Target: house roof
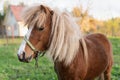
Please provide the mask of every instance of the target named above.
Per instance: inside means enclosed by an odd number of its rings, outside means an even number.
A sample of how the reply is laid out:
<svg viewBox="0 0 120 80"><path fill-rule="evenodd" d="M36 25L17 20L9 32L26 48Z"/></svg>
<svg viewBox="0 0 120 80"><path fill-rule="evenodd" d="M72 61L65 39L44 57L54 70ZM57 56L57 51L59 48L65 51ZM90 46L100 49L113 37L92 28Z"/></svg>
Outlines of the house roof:
<svg viewBox="0 0 120 80"><path fill-rule="evenodd" d="M21 15L22 12L25 6L17 5L18 6L14 5L10 5L10 8L17 21L21 21L22 20Z"/></svg>

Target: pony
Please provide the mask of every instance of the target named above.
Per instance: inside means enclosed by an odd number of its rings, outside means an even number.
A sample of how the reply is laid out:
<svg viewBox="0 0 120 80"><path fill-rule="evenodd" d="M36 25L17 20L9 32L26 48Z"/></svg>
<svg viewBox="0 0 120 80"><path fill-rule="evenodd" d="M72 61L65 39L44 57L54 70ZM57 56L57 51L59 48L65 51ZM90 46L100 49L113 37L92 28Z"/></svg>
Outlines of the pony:
<svg viewBox="0 0 120 80"><path fill-rule="evenodd" d="M90 34L83 36L79 26L77 25L75 21L70 14L66 11L60 11L57 9L51 9L51 8L44 5L36 5L38 6L33 6L25 10L23 16L24 23L28 26L28 31L23 40L18 51L18 59L23 62L29 62L33 59L37 59L39 55L45 55L43 54L49 55L52 59L54 63L54 68L58 78L58 80L93 80L97 77L102 80L111 80L111 71L113 63L112 45L105 35L98 33Z"/></svg>

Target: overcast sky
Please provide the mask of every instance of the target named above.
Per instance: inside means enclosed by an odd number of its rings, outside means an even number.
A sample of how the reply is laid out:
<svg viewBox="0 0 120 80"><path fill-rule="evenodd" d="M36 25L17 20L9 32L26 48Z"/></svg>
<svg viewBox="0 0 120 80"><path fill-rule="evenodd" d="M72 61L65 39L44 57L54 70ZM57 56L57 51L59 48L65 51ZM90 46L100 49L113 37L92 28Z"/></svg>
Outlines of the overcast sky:
<svg viewBox="0 0 120 80"><path fill-rule="evenodd" d="M36 4L43 3L53 7L57 7L61 9L68 9L66 10L71 11L74 6L78 6L82 5L85 10L88 6L90 7L89 10L89 14L98 19L102 19L103 20L108 19L114 17L120 17L120 0L0 0L0 9L1 11L4 1L8 1L12 4L19 4L19 2L25 2L23 3L28 4L30 5L34 3L38 3Z"/></svg>

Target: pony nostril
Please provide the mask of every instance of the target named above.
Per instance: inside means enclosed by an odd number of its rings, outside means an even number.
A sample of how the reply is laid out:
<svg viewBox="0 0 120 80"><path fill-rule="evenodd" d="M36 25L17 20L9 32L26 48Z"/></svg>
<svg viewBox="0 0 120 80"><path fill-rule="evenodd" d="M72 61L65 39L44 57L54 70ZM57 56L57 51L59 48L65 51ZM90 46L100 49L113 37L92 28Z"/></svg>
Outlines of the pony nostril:
<svg viewBox="0 0 120 80"><path fill-rule="evenodd" d="M18 59L23 62L24 60L25 62L25 52L21 53L23 54L18 55Z"/></svg>
<svg viewBox="0 0 120 80"><path fill-rule="evenodd" d="M19 54L21 55L18 55L18 59L21 61L23 61L23 54Z"/></svg>
<svg viewBox="0 0 120 80"><path fill-rule="evenodd" d="M23 59L25 59L25 52L23 52Z"/></svg>

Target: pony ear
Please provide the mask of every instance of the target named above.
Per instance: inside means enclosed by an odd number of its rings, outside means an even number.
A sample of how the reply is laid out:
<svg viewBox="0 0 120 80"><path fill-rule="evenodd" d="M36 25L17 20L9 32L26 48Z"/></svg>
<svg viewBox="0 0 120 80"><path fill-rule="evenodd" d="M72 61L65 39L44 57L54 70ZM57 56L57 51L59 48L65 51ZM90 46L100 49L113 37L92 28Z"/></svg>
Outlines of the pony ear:
<svg viewBox="0 0 120 80"><path fill-rule="evenodd" d="M44 5L40 5L40 9L46 13L46 7Z"/></svg>
<svg viewBox="0 0 120 80"><path fill-rule="evenodd" d="M43 5L40 5L40 9L46 13L49 11L52 16L54 13L54 11L47 7Z"/></svg>
<svg viewBox="0 0 120 80"><path fill-rule="evenodd" d="M52 10L50 12L52 16L54 13L54 11Z"/></svg>

